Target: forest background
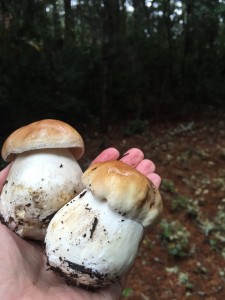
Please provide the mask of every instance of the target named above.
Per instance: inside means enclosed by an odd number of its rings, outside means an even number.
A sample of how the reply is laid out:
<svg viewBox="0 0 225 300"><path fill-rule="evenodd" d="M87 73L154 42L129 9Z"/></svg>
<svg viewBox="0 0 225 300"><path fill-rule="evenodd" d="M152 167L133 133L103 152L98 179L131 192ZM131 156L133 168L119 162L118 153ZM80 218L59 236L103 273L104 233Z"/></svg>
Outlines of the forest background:
<svg viewBox="0 0 225 300"><path fill-rule="evenodd" d="M193 110L200 111L209 105L224 106L225 86L225 1L215 0L178 1L174 0L149 1L139 0L113 0L109 1L97 0L58 0L24 0L18 1L0 0L0 108L1 128L4 133L31 121L44 118L61 118L73 123L74 119L87 122L100 121L102 129L107 127L109 116L112 123L119 118L130 118L141 120L160 115L167 116L188 113Z"/></svg>

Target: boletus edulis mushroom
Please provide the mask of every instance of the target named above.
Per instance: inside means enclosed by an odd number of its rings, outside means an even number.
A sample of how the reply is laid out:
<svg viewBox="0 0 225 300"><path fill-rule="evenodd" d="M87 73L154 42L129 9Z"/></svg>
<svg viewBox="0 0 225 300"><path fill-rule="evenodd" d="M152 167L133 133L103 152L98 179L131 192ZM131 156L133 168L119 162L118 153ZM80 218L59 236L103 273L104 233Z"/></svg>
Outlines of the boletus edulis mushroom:
<svg viewBox="0 0 225 300"><path fill-rule="evenodd" d="M68 124L59 120L47 119L32 123L16 130L8 137L3 145L2 152L3 159L8 162L13 161L13 163L2 191L0 198L0 214L3 222L20 236L24 238L31 238L39 240L43 240L46 232L46 228L53 214L83 190L81 182L82 171L77 161L83 154L84 150L84 143L82 138L78 132Z"/></svg>
<svg viewBox="0 0 225 300"><path fill-rule="evenodd" d="M83 287L89 289L93 289L106 286L119 279L128 272L135 260L146 227L154 225L161 216L163 208L160 193L150 181L150 180L138 171L120 161L109 161L95 164L88 168L82 177L82 181L85 188L81 193L69 202L57 212L50 222L47 231L45 240L46 246L46 254L50 268L65 278L68 283L77 286Z"/></svg>

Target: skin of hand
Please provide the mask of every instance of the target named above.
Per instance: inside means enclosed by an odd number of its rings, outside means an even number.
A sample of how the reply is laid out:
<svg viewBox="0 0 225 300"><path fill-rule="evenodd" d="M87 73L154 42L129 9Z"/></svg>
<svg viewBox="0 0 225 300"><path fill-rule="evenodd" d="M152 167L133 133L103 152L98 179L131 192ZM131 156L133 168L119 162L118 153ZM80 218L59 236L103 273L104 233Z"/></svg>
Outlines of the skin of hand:
<svg viewBox="0 0 225 300"><path fill-rule="evenodd" d="M116 300L121 298L122 292L125 286L126 279L125 277L121 280L105 288L100 289L94 293L78 288L69 286L58 276L50 270L47 270L46 261L43 249L38 242L28 241L19 238L16 234L0 223L0 237L1 241L0 252L0 299L9 300L86 300ZM120 160L134 167L144 174L153 182L156 187L159 187L161 179L155 172L155 166L153 162L144 158L142 151L136 148L132 148L125 153ZM92 163L102 161L119 159L120 155L116 148L108 148L101 153ZM0 192L11 167L9 164L5 169L0 172Z"/></svg>

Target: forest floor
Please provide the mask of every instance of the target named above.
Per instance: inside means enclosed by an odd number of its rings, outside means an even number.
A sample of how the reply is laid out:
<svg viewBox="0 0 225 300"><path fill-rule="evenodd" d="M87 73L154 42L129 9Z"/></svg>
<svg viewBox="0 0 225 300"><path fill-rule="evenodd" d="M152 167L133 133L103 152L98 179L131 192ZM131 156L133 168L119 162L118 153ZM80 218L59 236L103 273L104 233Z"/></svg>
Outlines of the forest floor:
<svg viewBox="0 0 225 300"><path fill-rule="evenodd" d="M86 153L82 163L86 165L103 149L110 146L116 147L123 153L130 148L137 147L143 150L146 158L151 158L156 164L158 173L162 178L162 183L160 189L164 205L164 212L162 221L154 228L146 231L145 237L141 246L134 266L130 274L124 293L123 299L136 300L181 300L185 299L196 300L225 300L225 294L225 115L217 112L211 112L195 117L187 117L179 121L150 121L141 128L142 133L136 133L144 123L126 122L111 126L109 135L101 135L93 128L83 127L86 146Z"/></svg>

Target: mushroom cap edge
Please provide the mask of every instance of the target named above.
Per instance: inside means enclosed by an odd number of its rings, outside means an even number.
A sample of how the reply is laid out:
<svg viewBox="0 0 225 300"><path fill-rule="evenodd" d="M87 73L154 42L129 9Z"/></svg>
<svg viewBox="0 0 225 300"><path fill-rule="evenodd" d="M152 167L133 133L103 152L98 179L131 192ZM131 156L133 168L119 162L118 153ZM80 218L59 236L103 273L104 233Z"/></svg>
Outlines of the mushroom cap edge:
<svg viewBox="0 0 225 300"><path fill-rule="evenodd" d="M163 208L162 200L159 191L148 178L137 170L126 164L120 161L107 161L93 164L83 173L82 178L83 185L95 195L99 199L102 201L107 201L110 208L115 211L131 219L138 221L145 227L154 225L160 218L162 214Z"/></svg>
<svg viewBox="0 0 225 300"><path fill-rule="evenodd" d="M8 136L3 145L1 153L2 157L5 161L9 162L15 159L16 155L24 152L38 149L55 148L69 148L72 154L77 160L83 155L84 151L84 142L81 136L73 127L66 123L62 121L53 119L42 119L44 120L37 121L24 126L16 130Z"/></svg>

